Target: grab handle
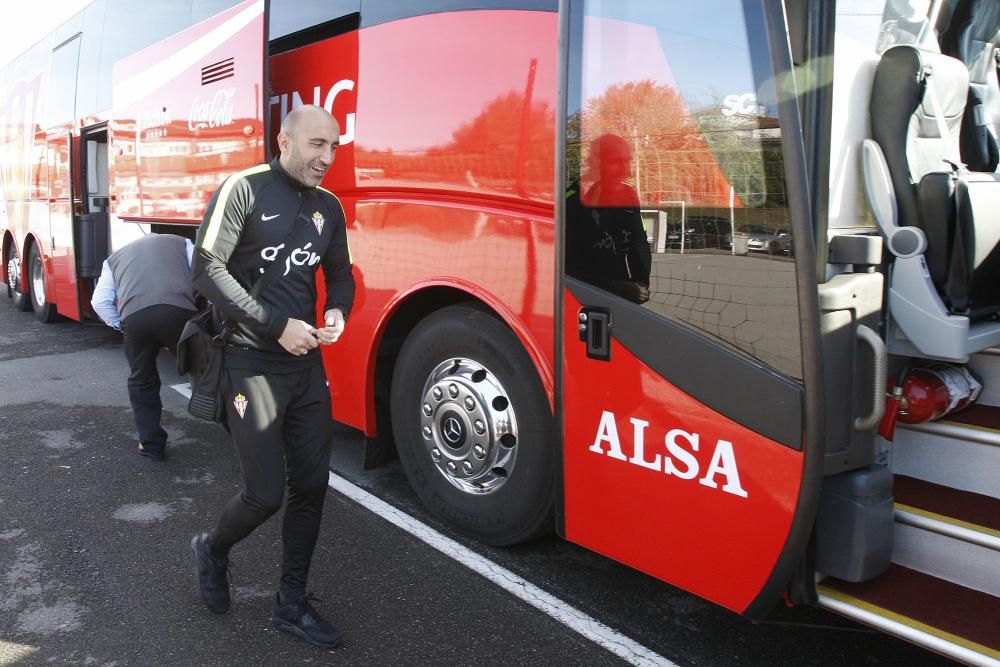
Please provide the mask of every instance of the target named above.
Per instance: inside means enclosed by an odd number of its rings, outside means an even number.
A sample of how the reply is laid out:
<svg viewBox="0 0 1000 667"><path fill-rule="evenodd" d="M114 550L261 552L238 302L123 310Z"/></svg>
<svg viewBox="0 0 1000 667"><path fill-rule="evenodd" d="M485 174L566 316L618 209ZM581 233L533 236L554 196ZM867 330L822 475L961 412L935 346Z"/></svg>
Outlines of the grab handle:
<svg viewBox="0 0 1000 667"><path fill-rule="evenodd" d="M887 352L885 344L875 331L864 325L858 325L856 332L857 338L868 344L872 351L874 360L874 374L872 400L872 411L865 417L856 417L853 426L856 431L864 431L873 427L879 422L883 415L885 407L885 389L887 381Z"/></svg>

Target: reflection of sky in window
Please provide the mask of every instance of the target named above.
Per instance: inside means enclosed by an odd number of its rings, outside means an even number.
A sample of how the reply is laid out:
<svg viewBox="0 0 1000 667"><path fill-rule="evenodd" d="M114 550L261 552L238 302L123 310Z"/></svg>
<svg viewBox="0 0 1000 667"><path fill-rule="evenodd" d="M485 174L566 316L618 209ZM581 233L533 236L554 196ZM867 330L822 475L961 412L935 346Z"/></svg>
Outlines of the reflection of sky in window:
<svg viewBox="0 0 1000 667"><path fill-rule="evenodd" d="M44 121L46 127L72 120L75 116L74 111L79 52L81 40L78 34L53 52L49 77L48 90L47 117Z"/></svg>
<svg viewBox="0 0 1000 667"><path fill-rule="evenodd" d="M583 92L587 98L598 96L614 83L651 79L659 83L677 87L692 111L719 104L727 96L756 92L762 82L771 77L762 11L751 1L745 12L744 3L736 0L695 0L683 4L658 0L590 0L586 6ZM747 43L748 24L751 33L761 37L752 46ZM602 59L600 68L593 60ZM766 105L771 100L759 100ZM754 69L746 65L753 62Z"/></svg>

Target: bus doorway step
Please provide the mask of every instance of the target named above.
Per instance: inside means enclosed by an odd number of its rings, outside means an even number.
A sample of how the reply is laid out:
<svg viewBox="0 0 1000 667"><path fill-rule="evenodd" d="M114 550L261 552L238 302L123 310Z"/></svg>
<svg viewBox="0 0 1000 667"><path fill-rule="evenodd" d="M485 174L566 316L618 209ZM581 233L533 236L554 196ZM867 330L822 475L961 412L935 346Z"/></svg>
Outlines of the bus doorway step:
<svg viewBox="0 0 1000 667"><path fill-rule="evenodd" d="M846 582L828 577L817 585L820 605L854 620L872 626L933 651L967 664L995 667L1000 666L1000 598L955 584L893 563L884 574L870 581L859 583Z"/></svg>

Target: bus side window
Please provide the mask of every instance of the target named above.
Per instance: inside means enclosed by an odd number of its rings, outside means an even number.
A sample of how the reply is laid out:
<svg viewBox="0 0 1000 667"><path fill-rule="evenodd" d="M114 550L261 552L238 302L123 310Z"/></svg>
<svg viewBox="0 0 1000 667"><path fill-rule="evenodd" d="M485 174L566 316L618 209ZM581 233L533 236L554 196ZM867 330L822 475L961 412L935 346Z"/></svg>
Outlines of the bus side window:
<svg viewBox="0 0 1000 667"><path fill-rule="evenodd" d="M144 0L141 11L136 11L134 0L107 0L105 7L102 46L98 67L97 82L97 109L104 111L112 108L112 96L113 66L115 62L179 31L190 25L190 13L178 11L178 2L174 0Z"/></svg>
<svg viewBox="0 0 1000 667"><path fill-rule="evenodd" d="M306 29L353 14L360 13L361 0L272 0L270 6L269 31L268 36L269 40L275 40Z"/></svg>
<svg viewBox="0 0 1000 667"><path fill-rule="evenodd" d="M47 129L59 124L67 123L75 119L74 108L76 94L77 70L81 39L79 34L53 49L49 74L49 92L43 124L43 128Z"/></svg>

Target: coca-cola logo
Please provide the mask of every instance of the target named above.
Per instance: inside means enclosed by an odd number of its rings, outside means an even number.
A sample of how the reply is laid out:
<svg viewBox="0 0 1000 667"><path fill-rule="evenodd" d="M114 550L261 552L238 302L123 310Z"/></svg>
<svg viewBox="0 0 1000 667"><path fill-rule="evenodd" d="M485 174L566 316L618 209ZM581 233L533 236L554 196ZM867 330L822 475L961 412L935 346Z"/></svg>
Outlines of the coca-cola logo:
<svg viewBox="0 0 1000 667"><path fill-rule="evenodd" d="M232 101L236 91L235 86L217 91L210 100L202 101L199 97L195 97L191 106L188 123L189 130L194 131L200 129L222 127L232 124L234 112Z"/></svg>

